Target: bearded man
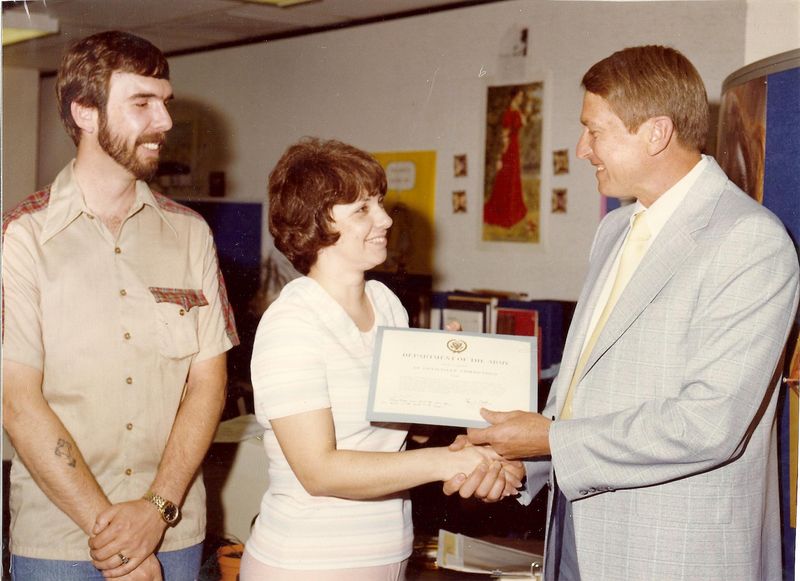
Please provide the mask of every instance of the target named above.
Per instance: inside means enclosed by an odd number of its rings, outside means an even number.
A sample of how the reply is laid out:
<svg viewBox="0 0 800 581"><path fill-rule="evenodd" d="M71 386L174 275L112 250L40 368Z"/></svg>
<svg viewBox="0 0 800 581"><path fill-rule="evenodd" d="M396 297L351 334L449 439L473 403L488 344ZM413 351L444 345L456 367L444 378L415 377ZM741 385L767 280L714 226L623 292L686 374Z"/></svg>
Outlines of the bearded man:
<svg viewBox="0 0 800 581"><path fill-rule="evenodd" d="M239 342L209 227L198 214L150 190L146 182L155 175L161 149L172 122L166 106L172 97L168 63L160 50L142 38L111 30L75 42L64 55L58 74L56 90L61 118L78 151L49 187L30 196L3 217L3 270L4 304L3 365L3 423L14 447L10 492L12 576L16 580L112 578L188 580L197 578L205 529L205 494L198 468L213 437L225 401L226 351Z"/></svg>

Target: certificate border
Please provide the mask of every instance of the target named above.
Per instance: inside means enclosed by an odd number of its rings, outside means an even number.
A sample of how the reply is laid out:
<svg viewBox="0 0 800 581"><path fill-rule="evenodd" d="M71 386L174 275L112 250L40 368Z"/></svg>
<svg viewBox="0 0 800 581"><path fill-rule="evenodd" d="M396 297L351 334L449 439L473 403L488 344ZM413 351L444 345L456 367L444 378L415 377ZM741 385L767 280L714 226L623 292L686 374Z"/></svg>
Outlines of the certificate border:
<svg viewBox="0 0 800 581"><path fill-rule="evenodd" d="M440 415L430 416L419 414L389 413L375 411L374 407L380 363L380 356L384 333L404 332L431 333L450 335L454 338L471 336L484 338L489 337L498 338L502 340L526 342L531 344L531 356L534 362L538 359L538 342L536 337L485 333L463 332L453 332L444 330L378 326L373 354L366 415L366 419L371 422L389 422L423 424L468 428L473 427L479 428L489 426L488 422L480 420L471 420L460 418L454 418ZM537 412L538 400L538 375L536 365L532 365L531 382L529 389L529 404L533 412ZM497 411L512 411L510 410L493 410Z"/></svg>

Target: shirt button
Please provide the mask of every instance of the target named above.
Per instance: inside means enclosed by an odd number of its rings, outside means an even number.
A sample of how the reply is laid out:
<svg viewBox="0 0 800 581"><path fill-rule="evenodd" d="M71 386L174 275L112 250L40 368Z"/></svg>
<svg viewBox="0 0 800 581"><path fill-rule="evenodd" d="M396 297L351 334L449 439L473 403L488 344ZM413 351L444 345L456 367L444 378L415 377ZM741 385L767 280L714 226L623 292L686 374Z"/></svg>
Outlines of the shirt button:
<svg viewBox="0 0 800 581"><path fill-rule="evenodd" d="M128 423L126 426L126 429L130 431L131 430L133 429L133 425L132 423Z"/></svg>
<svg viewBox="0 0 800 581"><path fill-rule="evenodd" d="M132 385L133 381L132 377L127 377L125 381L126 381L126 383L130 385L131 383Z"/></svg>
<svg viewBox="0 0 800 581"><path fill-rule="evenodd" d="M115 247L114 251L116 254L120 254L122 251L120 247Z"/></svg>
<svg viewBox="0 0 800 581"><path fill-rule="evenodd" d="M124 339L129 340L131 338L131 334L128 332L127 331L124 335Z"/></svg>
<svg viewBox="0 0 800 581"><path fill-rule="evenodd" d="M127 295L127 291L125 289L121 289L119 293L121 296L125 296Z"/></svg>
<svg viewBox="0 0 800 581"><path fill-rule="evenodd" d="M179 315L182 316L184 316L185 315L185 311L182 307L179 311Z"/></svg>
<svg viewBox="0 0 800 581"><path fill-rule="evenodd" d="M132 469L129 468L125 470L125 474L128 476L132 475L133 472Z"/></svg>

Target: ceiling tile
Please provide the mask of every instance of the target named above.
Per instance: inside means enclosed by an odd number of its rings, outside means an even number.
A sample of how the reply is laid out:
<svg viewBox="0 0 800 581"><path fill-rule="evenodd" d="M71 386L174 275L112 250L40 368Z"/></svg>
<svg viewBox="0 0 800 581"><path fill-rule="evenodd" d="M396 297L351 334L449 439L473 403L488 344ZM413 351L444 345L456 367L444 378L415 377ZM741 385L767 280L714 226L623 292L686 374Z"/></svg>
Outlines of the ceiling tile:
<svg viewBox="0 0 800 581"><path fill-rule="evenodd" d="M332 26L345 25L349 22L385 17L422 9L440 9L451 4L465 5L462 0L322 0L283 8L255 4L241 0L49 0L45 1L27 0L27 10L51 15L60 20L60 34L17 44L3 49L3 66L34 68L50 73L57 68L63 49L69 41L105 30L121 29L143 36L167 52L199 50L215 45ZM21 0L1 0L3 11L25 12L25 3ZM475 0L481 2L504 0Z"/></svg>

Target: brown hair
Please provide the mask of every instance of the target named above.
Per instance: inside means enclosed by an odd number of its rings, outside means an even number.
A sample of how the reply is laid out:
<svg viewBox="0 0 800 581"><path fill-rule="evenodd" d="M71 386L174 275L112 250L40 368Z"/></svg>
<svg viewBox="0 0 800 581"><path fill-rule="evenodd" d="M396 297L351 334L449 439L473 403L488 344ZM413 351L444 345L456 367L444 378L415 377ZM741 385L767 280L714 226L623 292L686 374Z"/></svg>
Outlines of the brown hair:
<svg viewBox="0 0 800 581"><path fill-rule="evenodd" d="M649 45L629 48L619 51L593 65L582 79L582 85L586 90L603 98L631 132L635 132L644 121L655 116L667 116L672 120L679 142L684 146L704 150L709 124L709 109L705 86L698 72L688 59L678 51L664 46Z"/></svg>
<svg viewBox="0 0 800 581"><path fill-rule="evenodd" d="M60 116L68 133L77 146L81 133L72 116L71 109L72 102L95 108L103 114L107 103L111 75L115 72L125 72L162 79L169 79L169 65L162 52L148 41L132 34L119 31L107 31L84 38L72 43L63 56L58 72L56 84L56 92Z"/></svg>
<svg viewBox="0 0 800 581"><path fill-rule="evenodd" d="M300 273L307 274L315 262L319 249L335 244L340 235L331 229L331 210L334 205L356 202L363 192L370 196L385 195L387 187L386 177L382 166L368 153L339 141L305 138L287 149L269 176L269 229L277 247Z"/></svg>

